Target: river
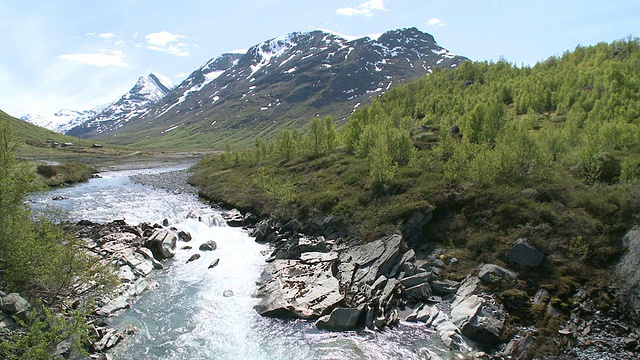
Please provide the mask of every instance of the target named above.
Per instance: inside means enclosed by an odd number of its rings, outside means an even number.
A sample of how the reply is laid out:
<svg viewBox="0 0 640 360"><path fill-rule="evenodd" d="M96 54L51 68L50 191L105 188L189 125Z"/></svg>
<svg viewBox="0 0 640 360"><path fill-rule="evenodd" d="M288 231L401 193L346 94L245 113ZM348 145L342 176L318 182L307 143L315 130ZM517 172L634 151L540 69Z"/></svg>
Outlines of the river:
<svg viewBox="0 0 640 360"><path fill-rule="evenodd" d="M219 211L200 201L195 194L174 192L132 183L128 177L140 173L160 173L175 168L100 173L101 177L85 183L57 189L33 197L34 208L48 207L62 210L71 221L84 219L99 223L121 218L134 225L144 222L160 223L166 218L173 227L191 233L193 250L179 249L185 244L181 242L175 258L164 261L165 269L155 271L150 275L158 284L157 288L144 294L131 308L124 311L113 319L111 326L122 328L132 325L137 329L134 334L127 337L110 352L112 359L386 359L429 359L421 349L426 348L444 358L453 358L451 354L432 331L424 327L405 323L386 331L330 332L316 329L314 322L299 320L284 320L260 317L252 308L258 300L252 296L265 263L268 247L255 242L245 230L225 226ZM219 247L213 252L201 252L201 259L187 263L187 259L197 251L199 244L213 239ZM192 211L200 212L209 221L201 222L186 217ZM211 270L206 267L216 259L220 259L219 265ZM64 200L50 200L58 196Z"/></svg>

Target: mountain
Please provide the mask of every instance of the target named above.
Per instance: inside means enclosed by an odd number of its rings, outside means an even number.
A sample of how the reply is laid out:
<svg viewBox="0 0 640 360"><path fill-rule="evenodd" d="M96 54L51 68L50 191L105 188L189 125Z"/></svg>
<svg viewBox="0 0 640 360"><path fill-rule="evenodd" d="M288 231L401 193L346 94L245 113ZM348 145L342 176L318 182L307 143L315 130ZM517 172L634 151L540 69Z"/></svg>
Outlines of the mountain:
<svg viewBox="0 0 640 360"><path fill-rule="evenodd" d="M118 100L108 105L102 107L97 111L79 117L72 120L73 125L67 129L66 134L79 137L88 137L105 132L113 131L121 127L131 119L146 112L149 106L159 101L175 87L174 83L167 77L159 74L148 74L150 75L140 77L132 89Z"/></svg>
<svg viewBox="0 0 640 360"><path fill-rule="evenodd" d="M59 111L52 115L37 114L33 113L29 113L19 116L20 119L41 127L60 133L64 133L72 128L81 124L100 113L107 105L102 105L90 110L80 111L65 109Z"/></svg>
<svg viewBox="0 0 640 360"><path fill-rule="evenodd" d="M256 136L268 138L284 127L302 128L312 117L329 115L341 122L360 105L368 103L392 87L430 73L437 67L451 68L469 59L451 53L437 44L432 36L415 28L389 31L378 36L352 38L326 31L297 32L269 40L251 47L245 54L225 54L213 59L194 72L161 100L133 116L127 116L129 122L122 126L96 127L86 132L69 132L75 135L104 137L115 143L154 147L170 146L185 147L222 147L223 143L249 144Z"/></svg>

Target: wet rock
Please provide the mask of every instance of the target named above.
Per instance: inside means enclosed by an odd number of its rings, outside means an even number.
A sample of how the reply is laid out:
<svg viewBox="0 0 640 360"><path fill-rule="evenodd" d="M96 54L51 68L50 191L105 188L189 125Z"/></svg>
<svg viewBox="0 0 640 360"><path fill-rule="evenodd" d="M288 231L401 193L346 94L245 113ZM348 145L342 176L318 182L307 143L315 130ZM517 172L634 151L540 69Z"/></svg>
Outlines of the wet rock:
<svg viewBox="0 0 640 360"><path fill-rule="evenodd" d="M187 261L187 263L194 261L200 258L201 256L200 254L196 253L197 254L193 254Z"/></svg>
<svg viewBox="0 0 640 360"><path fill-rule="evenodd" d="M179 231L177 235L178 236L178 240L185 242L188 242L192 240L192 237L190 233L183 231Z"/></svg>
<svg viewBox="0 0 640 360"><path fill-rule="evenodd" d="M208 266L208 270L209 269L216 267L219 263L220 259L216 259Z"/></svg>
<svg viewBox="0 0 640 360"><path fill-rule="evenodd" d="M523 266L528 267L535 267L539 266L542 262L544 258L544 253L538 250L527 242L527 240L523 238L517 239L507 256L507 259L510 264L514 264Z"/></svg>
<svg viewBox="0 0 640 360"><path fill-rule="evenodd" d="M199 246L199 250L204 251L212 251L217 249L217 244L214 240L210 240L204 243Z"/></svg>
<svg viewBox="0 0 640 360"><path fill-rule="evenodd" d="M173 232L168 230L160 229L157 230L145 241L144 246L150 249L156 259L160 260L170 258L175 256L175 252L177 239L177 235Z"/></svg>
<svg viewBox="0 0 640 360"><path fill-rule="evenodd" d="M103 351L111 348L117 344L123 337L121 332L120 332L115 329L110 329L106 331L106 332L99 341L93 344L95 351Z"/></svg>
<svg viewBox="0 0 640 360"><path fill-rule="evenodd" d="M318 319L316 326L323 329L339 331L355 329L362 319L363 307L355 308L345 308L339 307L334 309L329 315L326 315Z"/></svg>
<svg viewBox="0 0 640 360"><path fill-rule="evenodd" d="M506 286L514 284L516 282L517 274L511 271L497 265L493 264L486 264L481 266L478 275L479 279L488 284L502 286Z"/></svg>
<svg viewBox="0 0 640 360"><path fill-rule="evenodd" d="M233 209L223 213L222 216L229 226L234 227L240 227L244 225L245 219L244 217L239 210L235 209Z"/></svg>

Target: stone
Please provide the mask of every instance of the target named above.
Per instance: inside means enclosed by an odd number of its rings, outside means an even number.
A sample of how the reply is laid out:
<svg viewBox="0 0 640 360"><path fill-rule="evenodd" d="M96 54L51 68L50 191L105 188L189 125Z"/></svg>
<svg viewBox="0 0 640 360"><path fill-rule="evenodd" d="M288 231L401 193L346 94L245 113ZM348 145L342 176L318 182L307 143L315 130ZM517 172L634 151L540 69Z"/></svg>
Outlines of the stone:
<svg viewBox="0 0 640 360"><path fill-rule="evenodd" d="M319 328L335 331L351 330L356 328L361 321L363 311L363 307L355 308L345 308L339 307L334 309L333 309L331 313L322 317L317 320L316 325Z"/></svg>
<svg viewBox="0 0 640 360"><path fill-rule="evenodd" d="M318 319L328 308L332 308L345 299L340 292L340 284L337 278L333 276L332 263L324 262L312 265L304 264L294 260L274 260L265 269L262 276L263 281L257 293L261 300L254 308L259 314L264 316L311 319Z"/></svg>
<svg viewBox="0 0 640 360"><path fill-rule="evenodd" d="M234 292L232 290L228 289L223 292L223 297L230 297L234 296Z"/></svg>
<svg viewBox="0 0 640 360"><path fill-rule="evenodd" d="M105 350L109 349L116 345L122 338L122 333L114 329L108 329L99 341L93 344L94 349L99 352Z"/></svg>
<svg viewBox="0 0 640 360"><path fill-rule="evenodd" d="M525 238L518 238L512 248L507 255L507 259L510 264L514 264L523 266L528 267L535 267L539 266L542 262L544 258L544 253L540 251L528 243Z"/></svg>
<svg viewBox="0 0 640 360"><path fill-rule="evenodd" d="M461 283L451 280L444 279L446 280L435 280L430 282L431 286L434 293L440 295L447 295L455 293Z"/></svg>
<svg viewBox="0 0 640 360"><path fill-rule="evenodd" d="M199 246L199 250L204 251L212 251L217 249L217 244L214 240L210 240L204 243Z"/></svg>
<svg viewBox="0 0 640 360"><path fill-rule="evenodd" d="M269 236L277 231L275 231L276 222L272 219L262 220L262 221L258 222L253 230L250 234L251 236L255 237L255 241L261 243L266 242Z"/></svg>
<svg viewBox="0 0 640 360"><path fill-rule="evenodd" d="M478 278L485 283L493 285L506 286L514 284L516 282L517 274L509 270L494 264L484 264L479 268Z"/></svg>
<svg viewBox="0 0 640 360"><path fill-rule="evenodd" d="M484 293L479 287L479 279L476 277L468 277L460 287L451 306L451 320L460 330L463 335L485 346L493 346L499 343L506 316L504 308L492 295Z"/></svg>
<svg viewBox="0 0 640 360"><path fill-rule="evenodd" d="M137 252L141 254L152 263L153 267L156 269L162 269L165 267L160 262L155 259L151 250L145 247L140 247L136 249L136 253Z"/></svg>
<svg viewBox="0 0 640 360"><path fill-rule="evenodd" d="M404 246L401 235L394 234L368 243L367 244L354 246L349 248L341 254L338 269L340 279L346 288L355 289L354 293L361 284L371 284L382 275L389 276L391 271L401 255L400 254Z"/></svg>
<svg viewBox="0 0 640 360"><path fill-rule="evenodd" d="M533 304L541 304L546 302L550 299L550 295L548 291L545 289L543 289L542 288L537 291L535 295L534 294Z"/></svg>
<svg viewBox="0 0 640 360"><path fill-rule="evenodd" d="M200 254L196 253L197 254L193 254L187 261L187 263L194 261L200 258L201 256Z"/></svg>
<svg viewBox="0 0 640 360"><path fill-rule="evenodd" d="M239 227L243 226L245 220L244 216L240 213L240 211L236 209L232 209L222 214L223 217L229 226L234 227Z"/></svg>
<svg viewBox="0 0 640 360"><path fill-rule="evenodd" d="M408 300L414 302L426 300L430 297L431 293L431 288L428 282L426 282L404 289L405 296Z"/></svg>
<svg viewBox="0 0 640 360"><path fill-rule="evenodd" d="M640 226L634 226L623 238L623 245L627 250L616 265L615 270L622 295L636 312L640 312Z"/></svg>
<svg viewBox="0 0 640 360"><path fill-rule="evenodd" d="M418 285L420 285L424 283L428 283L429 281L433 280L434 276L433 273L429 272L422 272L415 275L401 279L400 278L400 283L406 288L412 287Z"/></svg>
<svg viewBox="0 0 640 360"><path fill-rule="evenodd" d="M322 252L305 252L300 254L300 262L311 265L323 262L333 262L337 261L339 257L338 253L334 252L330 252L326 253Z"/></svg>
<svg viewBox="0 0 640 360"><path fill-rule="evenodd" d="M31 306L28 302L17 293L10 293L3 297L2 298L2 311L10 315L13 315L27 310Z"/></svg>
<svg viewBox="0 0 640 360"><path fill-rule="evenodd" d="M433 208L429 208L423 211L418 211L413 214L411 218L404 223L402 227L402 233L405 240L408 244L413 245L417 245L424 246L426 242L424 234L424 226L428 224L432 220L433 214Z"/></svg>
<svg viewBox="0 0 640 360"><path fill-rule="evenodd" d="M121 257L123 261L130 266L133 272L137 276L147 276L155 268L151 261L147 259L144 255L138 252L134 252L131 248Z"/></svg>
<svg viewBox="0 0 640 360"><path fill-rule="evenodd" d="M188 242L192 240L192 238L191 234L185 231L179 231L177 235L178 236L178 240L185 242Z"/></svg>
<svg viewBox="0 0 640 360"><path fill-rule="evenodd" d="M130 266L126 265L121 267L120 266L119 277L122 281L129 282L133 282L136 278L136 276Z"/></svg>
<svg viewBox="0 0 640 360"><path fill-rule="evenodd" d="M168 230L162 229L157 230L144 242L144 246L150 249L157 260L167 259L175 256L175 252L177 239L177 235L173 232Z"/></svg>
<svg viewBox="0 0 640 360"><path fill-rule="evenodd" d="M210 269L217 266L219 263L220 259L215 259L208 267L208 269Z"/></svg>

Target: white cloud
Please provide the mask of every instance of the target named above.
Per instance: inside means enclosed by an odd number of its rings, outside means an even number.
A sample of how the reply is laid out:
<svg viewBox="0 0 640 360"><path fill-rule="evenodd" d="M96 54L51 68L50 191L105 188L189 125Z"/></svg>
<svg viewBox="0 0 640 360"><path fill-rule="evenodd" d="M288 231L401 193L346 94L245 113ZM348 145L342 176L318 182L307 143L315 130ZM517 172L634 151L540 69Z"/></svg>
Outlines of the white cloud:
<svg viewBox="0 0 640 360"><path fill-rule="evenodd" d="M369 0L360 4L356 7L350 7L340 8L336 10L337 14L345 16L374 16L374 10L386 11L386 8L384 6L384 0Z"/></svg>
<svg viewBox="0 0 640 360"><path fill-rule="evenodd" d="M430 18L426 23L427 26L430 27L438 28L446 26L446 23L445 23L441 20L438 18Z"/></svg>
<svg viewBox="0 0 640 360"><path fill-rule="evenodd" d="M163 52L173 55L178 56L188 56L191 54L186 50L187 44L178 40L186 37L187 36L173 34L166 31L160 31L162 32L151 33L146 36L147 44L147 48L151 50Z"/></svg>
<svg viewBox="0 0 640 360"><path fill-rule="evenodd" d="M111 33L102 33L98 35L99 38L108 39L110 39L116 36L115 34Z"/></svg>
<svg viewBox="0 0 640 360"><path fill-rule="evenodd" d="M92 65L102 67L115 66L126 67L130 66L123 60L124 56L122 51L113 51L109 54L99 53L89 53L67 54L59 55L57 58L61 60L84 64Z"/></svg>

